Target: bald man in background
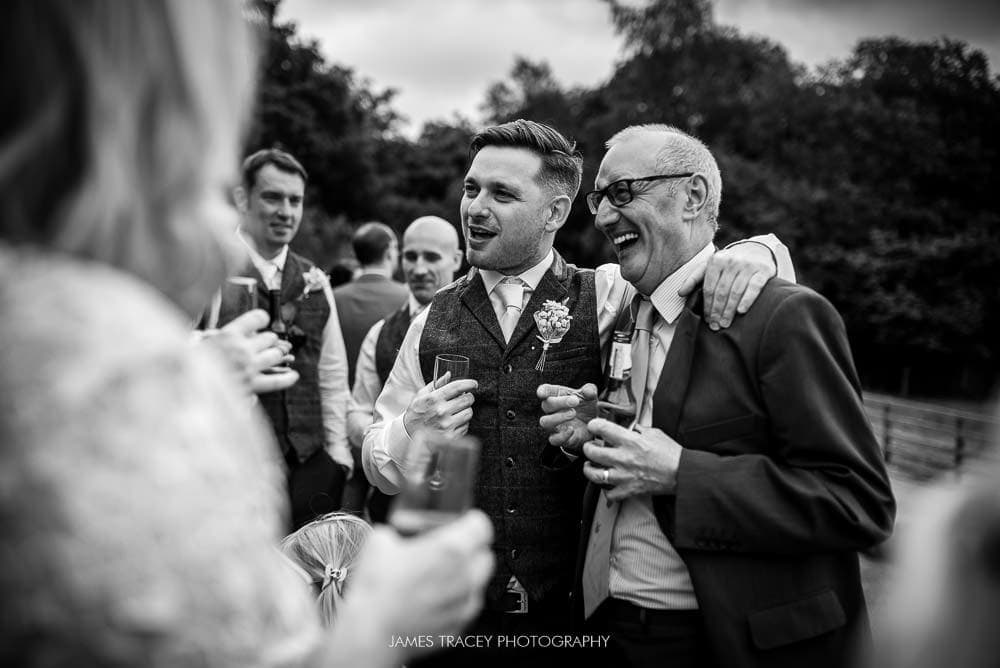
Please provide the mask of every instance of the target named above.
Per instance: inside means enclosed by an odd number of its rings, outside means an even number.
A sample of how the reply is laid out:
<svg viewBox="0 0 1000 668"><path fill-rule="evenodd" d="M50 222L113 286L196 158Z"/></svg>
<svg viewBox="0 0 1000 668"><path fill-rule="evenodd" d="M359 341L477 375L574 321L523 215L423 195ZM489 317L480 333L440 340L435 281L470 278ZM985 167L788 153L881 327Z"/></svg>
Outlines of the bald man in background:
<svg viewBox="0 0 1000 668"><path fill-rule="evenodd" d="M361 345L356 364L353 388L347 419L348 439L353 453L360 453L365 430L373 421L374 406L392 367L411 320L429 304L438 290L452 281L455 273L460 267L462 258L457 231L450 222L435 216L425 216L416 219L408 226L403 235L402 268L409 290L409 296L405 304L383 320L378 321L370 328ZM357 472L351 482L353 491L345 495L344 509L361 514L369 484ZM367 505L370 520L384 523L390 497L373 488Z"/></svg>

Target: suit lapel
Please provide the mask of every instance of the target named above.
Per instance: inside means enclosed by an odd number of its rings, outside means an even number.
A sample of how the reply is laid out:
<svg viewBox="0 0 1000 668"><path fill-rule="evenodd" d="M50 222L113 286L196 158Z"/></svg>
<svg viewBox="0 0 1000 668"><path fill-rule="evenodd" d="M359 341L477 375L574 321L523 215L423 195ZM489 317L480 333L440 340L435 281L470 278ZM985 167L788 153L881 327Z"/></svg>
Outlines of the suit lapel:
<svg viewBox="0 0 1000 668"><path fill-rule="evenodd" d="M498 322L491 302L487 293L480 273L474 267L466 277L467 284L462 289L460 298L464 305L469 309L473 316L503 349L506 345L503 334Z"/></svg>
<svg viewBox="0 0 1000 668"><path fill-rule="evenodd" d="M699 290L682 311L677 323L675 333L668 352L653 399L653 425L658 427L671 436L676 436L681 411L690 381L693 360L700 328L701 315L700 311L701 291Z"/></svg>
<svg viewBox="0 0 1000 668"><path fill-rule="evenodd" d="M281 299L282 303L287 303L295 301L302 295L305 284L303 273L308 268L298 261L298 259L289 251L286 257L286 262L282 271L281 290Z"/></svg>
<svg viewBox="0 0 1000 668"><path fill-rule="evenodd" d="M553 262L549 269L544 273L540 282L522 311L521 315L511 337L508 347L512 348L519 344L529 333L536 330L533 314L542 308L543 303L548 300L560 302L565 298L568 291L566 283L568 279L568 269L566 264L559 254L555 252Z"/></svg>

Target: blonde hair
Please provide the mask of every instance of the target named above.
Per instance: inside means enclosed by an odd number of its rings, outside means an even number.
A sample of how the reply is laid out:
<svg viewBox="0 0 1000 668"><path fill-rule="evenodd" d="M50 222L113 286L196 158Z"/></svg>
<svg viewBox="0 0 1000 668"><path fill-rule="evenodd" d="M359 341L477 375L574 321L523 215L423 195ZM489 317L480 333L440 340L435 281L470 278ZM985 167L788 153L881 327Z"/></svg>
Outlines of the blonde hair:
<svg viewBox="0 0 1000 668"><path fill-rule="evenodd" d="M256 60L254 39L238 1L171 2L167 0L32 0L7 5L0 27L0 61L5 62L0 144L0 240L50 248L117 267L145 279L188 312L199 312L225 275L225 237L232 237L200 209L210 174L229 168L236 177L240 130L250 106Z"/></svg>
<svg viewBox="0 0 1000 668"><path fill-rule="evenodd" d="M304 526L285 538L281 544L281 551L308 574L318 591L317 601L324 624L332 625L335 619L338 602L342 599L349 578L359 553L371 532L371 527L362 519L347 513L336 512L324 516Z"/></svg>

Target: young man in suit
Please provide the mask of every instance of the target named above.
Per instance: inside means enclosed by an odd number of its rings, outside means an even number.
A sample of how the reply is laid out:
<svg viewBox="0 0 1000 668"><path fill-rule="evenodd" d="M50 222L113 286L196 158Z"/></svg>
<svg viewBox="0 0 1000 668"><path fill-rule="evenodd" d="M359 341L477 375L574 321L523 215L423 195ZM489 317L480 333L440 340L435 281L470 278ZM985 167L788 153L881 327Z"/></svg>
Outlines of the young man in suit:
<svg viewBox="0 0 1000 668"><path fill-rule="evenodd" d="M283 391L258 395L260 403L270 420L287 466L293 529L317 517L340 507L344 483L353 465L346 438L347 360L334 297L323 272L306 258L290 250L288 245L298 233L303 211L306 171L293 156L275 148L256 152L244 160L241 185L235 190L236 205L241 215L240 237L246 246L247 260L241 274L256 278L262 306L277 297L282 318L286 321L295 358L292 367L299 374L299 381ZM218 323L224 324L237 314L239 305L222 299Z"/></svg>
<svg viewBox="0 0 1000 668"><path fill-rule="evenodd" d="M622 666L844 666L869 630L856 553L885 539L891 531L895 503L879 449L866 417L844 327L834 308L814 291L779 279L767 283L750 311L719 332L704 324L700 299L680 299L676 288L711 257L721 194L721 177L713 156L701 142L670 126L635 126L612 136L588 201L598 227L615 246L622 273L639 294L632 352L632 385L640 409L632 430L598 418L588 422L589 434L604 440L583 444L584 472L588 479L577 581L590 630L610 633ZM573 413L586 404L548 385L538 390L548 416L541 421L550 430L570 419L550 440L568 449L577 448L588 432ZM585 399L596 397L594 388L585 388Z"/></svg>

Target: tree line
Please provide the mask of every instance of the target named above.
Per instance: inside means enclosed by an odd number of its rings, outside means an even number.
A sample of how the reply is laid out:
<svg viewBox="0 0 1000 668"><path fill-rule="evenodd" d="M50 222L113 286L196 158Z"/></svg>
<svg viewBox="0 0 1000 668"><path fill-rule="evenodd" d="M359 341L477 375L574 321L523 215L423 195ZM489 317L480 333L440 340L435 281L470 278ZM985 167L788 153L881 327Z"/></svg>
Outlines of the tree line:
<svg viewBox="0 0 1000 668"><path fill-rule="evenodd" d="M842 312L865 387L906 394L978 398L990 391L1000 364L1000 214L989 197L1000 181L1000 77L991 75L986 55L955 39L915 42L893 37L860 40L848 56L811 70L792 61L780 44L715 23L709 0L656 0L642 7L606 0L612 29L624 38L625 48L609 80L593 87L563 87L545 63L516 58L507 79L485 86L480 125L462 118L425 124L416 140L401 136L391 90L378 91L352 70L325 61L316 43L298 37L296 25L274 21L278 0L260 0L266 31L266 53L247 148L280 145L293 152L310 171L309 212L296 246L323 265L350 253L349 231L365 220L381 220L401 231L416 216L434 214L456 222L469 139L477 126L522 117L550 123L575 140L585 157L584 189L591 188L606 139L622 127L638 123L668 123L696 135L711 146L725 179L718 242L773 231L790 247L801 282L822 292ZM586 267L614 259L608 245L594 227L581 197L555 245L569 260Z"/></svg>

